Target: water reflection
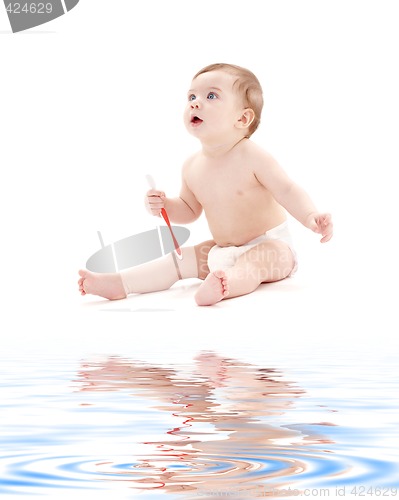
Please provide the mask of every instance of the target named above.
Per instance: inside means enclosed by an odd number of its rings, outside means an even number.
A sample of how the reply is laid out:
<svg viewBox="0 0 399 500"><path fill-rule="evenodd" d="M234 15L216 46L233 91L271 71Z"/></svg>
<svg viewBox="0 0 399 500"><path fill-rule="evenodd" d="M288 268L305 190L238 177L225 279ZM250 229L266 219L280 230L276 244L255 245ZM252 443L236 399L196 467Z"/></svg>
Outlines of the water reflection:
<svg viewBox="0 0 399 500"><path fill-rule="evenodd" d="M129 481L131 487L147 489L159 488L168 493L184 493L185 497L193 495L197 498L213 498L217 495L232 495L236 498L250 498L266 496L274 489L290 484L297 477L308 473L313 461L325 460L321 455L330 453L325 446L332 442L319 432L328 422L321 422L305 428L285 423L284 417L295 405L296 400L305 394L304 390L285 378L283 373L275 369L262 368L238 360L226 358L212 352L203 352L198 355L191 366L163 366L115 357L82 363L78 376L78 390L83 393L110 391L123 391L132 396L151 401L151 408L164 414L164 419L173 422L161 439L145 440L146 450L139 456L133 456L131 464L119 466L111 461L97 464L102 474L109 474L109 479ZM88 393L81 405L93 405L93 401ZM329 471L335 475L344 472L340 469Z"/></svg>

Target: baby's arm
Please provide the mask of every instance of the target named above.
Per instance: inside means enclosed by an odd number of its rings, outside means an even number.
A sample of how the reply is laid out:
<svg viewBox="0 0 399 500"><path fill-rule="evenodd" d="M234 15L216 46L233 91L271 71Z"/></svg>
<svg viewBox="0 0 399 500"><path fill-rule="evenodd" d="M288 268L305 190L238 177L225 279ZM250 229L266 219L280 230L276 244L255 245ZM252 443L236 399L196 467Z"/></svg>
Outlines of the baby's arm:
<svg viewBox="0 0 399 500"><path fill-rule="evenodd" d="M333 227L331 215L327 213L319 213L313 202L307 192L297 184L291 180L290 180L285 189L275 196L278 202L293 216L306 227L317 233L322 235L321 242L324 243L330 240L333 235Z"/></svg>
<svg viewBox="0 0 399 500"><path fill-rule="evenodd" d="M265 186L270 191L277 202L281 205L294 217L305 226L313 231L322 235L321 242L326 242L330 240L333 234L333 226L330 214L324 213L319 213L308 193L291 179L275 160L269 155L265 153L256 164L255 174L259 182Z"/></svg>
<svg viewBox="0 0 399 500"><path fill-rule="evenodd" d="M179 197L173 198L167 198L164 192L152 189L147 192L146 199L148 210L154 215L159 215L163 207L167 211L170 221L179 224L186 224L194 221L202 214L202 207L188 187L184 175L185 169L183 165L182 184Z"/></svg>

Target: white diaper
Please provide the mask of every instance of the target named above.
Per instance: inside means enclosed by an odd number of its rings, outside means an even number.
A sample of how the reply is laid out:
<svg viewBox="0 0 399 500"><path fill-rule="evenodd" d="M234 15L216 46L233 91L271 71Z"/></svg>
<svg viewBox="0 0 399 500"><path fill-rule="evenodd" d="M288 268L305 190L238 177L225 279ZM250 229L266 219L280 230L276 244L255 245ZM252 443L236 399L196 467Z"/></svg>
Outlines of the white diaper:
<svg viewBox="0 0 399 500"><path fill-rule="evenodd" d="M218 270L225 270L231 267L233 267L238 258L244 253L262 242L270 240L277 240L282 241L288 245L294 257L294 267L290 274L291 277L296 271L298 266L296 253L293 248L293 244L287 221L283 222L283 223L268 231L264 234L256 238L241 246L235 246L221 247L217 245L212 247L208 255L208 265L210 272Z"/></svg>

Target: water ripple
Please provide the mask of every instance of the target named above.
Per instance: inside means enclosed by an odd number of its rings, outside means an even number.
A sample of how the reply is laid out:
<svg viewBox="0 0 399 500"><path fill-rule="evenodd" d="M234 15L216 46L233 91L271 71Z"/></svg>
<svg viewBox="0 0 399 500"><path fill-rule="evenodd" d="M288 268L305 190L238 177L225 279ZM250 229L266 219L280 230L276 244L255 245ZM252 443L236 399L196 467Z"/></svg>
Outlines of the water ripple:
<svg viewBox="0 0 399 500"><path fill-rule="evenodd" d="M398 465L386 460L381 460L356 456L319 453L289 447L270 450L260 449L253 455L241 455L237 453L233 456L198 454L195 458L192 453L174 450L172 454L155 454L142 457L103 457L59 456L11 455L2 457L1 465L5 473L1 479L0 493L13 492L28 488L32 494L32 488L41 489L109 489L116 482L127 482L130 489L149 490L163 488L167 491L174 491L177 484L183 489L189 485L192 490L200 490L205 484L207 490L219 490L227 485L229 491L241 491L244 486L252 490L259 490L264 484L274 488L288 485L292 488L319 487L333 487L347 485L372 485L398 486L397 479L399 472Z"/></svg>
<svg viewBox="0 0 399 500"><path fill-rule="evenodd" d="M327 488L362 485L399 487L399 467L394 455L396 448L391 443L397 435L397 427L391 424L389 432L378 431L377 421L372 436L356 425L344 425L345 413L352 423L364 410L365 399L361 401L359 413L352 407L350 416L346 411L347 401L316 399L295 383L287 380L278 369L266 369L207 353L198 356L196 369L190 372L184 367L159 366L112 357L99 362L82 362L64 395L54 393L29 396L30 385L17 396L13 393L3 399L0 462L1 471L0 495L17 494L30 495L75 490L100 493L118 487L130 495L162 491L172 497L213 498L217 492L242 498L254 498L271 489L322 487ZM47 420L43 421L41 405L46 408ZM374 418L382 418L385 412L381 411ZM387 402L388 409L393 407L392 400ZM53 376L50 369L46 377Z"/></svg>

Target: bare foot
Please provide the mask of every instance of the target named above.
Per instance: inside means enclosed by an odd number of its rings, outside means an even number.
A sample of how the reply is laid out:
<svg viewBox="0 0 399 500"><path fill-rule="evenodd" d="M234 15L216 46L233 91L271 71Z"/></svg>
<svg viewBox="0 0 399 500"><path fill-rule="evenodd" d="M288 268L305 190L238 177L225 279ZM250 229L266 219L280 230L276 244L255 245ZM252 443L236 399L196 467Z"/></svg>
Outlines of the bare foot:
<svg viewBox="0 0 399 500"><path fill-rule="evenodd" d="M120 275L117 273L94 273L87 270L80 270L79 273L81 277L78 282L79 288L81 295L91 294L100 296L110 300L114 300L126 298L126 295Z"/></svg>
<svg viewBox="0 0 399 500"><path fill-rule="evenodd" d="M198 305L203 306L208 305L212 305L220 301L228 295L228 290L227 279L224 271L216 271L209 274L199 288L195 296L195 299Z"/></svg>

